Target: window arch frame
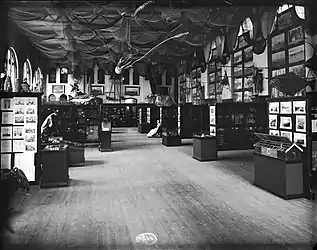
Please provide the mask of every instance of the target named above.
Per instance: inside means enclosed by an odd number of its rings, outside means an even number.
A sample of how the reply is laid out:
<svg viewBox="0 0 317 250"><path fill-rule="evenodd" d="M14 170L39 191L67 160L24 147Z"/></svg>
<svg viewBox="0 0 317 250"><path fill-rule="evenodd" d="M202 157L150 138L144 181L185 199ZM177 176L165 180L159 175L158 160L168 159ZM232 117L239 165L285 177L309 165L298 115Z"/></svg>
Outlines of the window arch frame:
<svg viewBox="0 0 317 250"><path fill-rule="evenodd" d="M43 75L41 70L40 67L38 67L35 72L34 76L34 80L32 85L31 86L31 90L34 92L40 92L42 88L42 85ZM39 85L36 84L39 83Z"/></svg>
<svg viewBox="0 0 317 250"><path fill-rule="evenodd" d="M31 91L33 91L33 87L32 89L33 83L33 78L32 78L33 76L32 67L31 63L29 59L25 59L24 63L23 64L23 79L21 80L27 79L27 83L28 83L30 87L31 85ZM28 72L27 70L26 66L27 68L28 66Z"/></svg>
<svg viewBox="0 0 317 250"><path fill-rule="evenodd" d="M10 46L7 51L6 58L6 67L5 71L6 75L10 77L11 81L11 84L14 85L14 83L19 77L19 63L17 54L15 50L12 46ZM11 68L14 67L14 74L16 75L12 75L12 71ZM14 63L13 65L11 59L14 59Z"/></svg>

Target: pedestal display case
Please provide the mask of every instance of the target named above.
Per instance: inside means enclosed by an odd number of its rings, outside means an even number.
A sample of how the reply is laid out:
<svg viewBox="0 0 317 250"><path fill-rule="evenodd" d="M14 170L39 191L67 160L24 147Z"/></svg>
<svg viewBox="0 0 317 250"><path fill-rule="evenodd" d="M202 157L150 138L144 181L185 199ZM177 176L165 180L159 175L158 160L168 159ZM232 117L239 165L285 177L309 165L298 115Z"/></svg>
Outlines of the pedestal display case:
<svg viewBox="0 0 317 250"><path fill-rule="evenodd" d="M178 106L170 106L168 107L162 107L162 144L166 146L177 146L181 145L181 138L179 133L180 131L180 110Z"/></svg>
<svg viewBox="0 0 317 250"><path fill-rule="evenodd" d="M62 187L68 186L69 182L69 158L68 145L64 144L58 144L60 145L53 144L55 145L48 145L42 150L41 155L41 160L42 164L40 186L41 188Z"/></svg>
<svg viewBox="0 0 317 250"><path fill-rule="evenodd" d="M272 193L285 199L300 198L305 197L304 188L304 157L302 148L285 137L269 135L265 134L255 133L257 142L254 145L254 185L262 188Z"/></svg>
<svg viewBox="0 0 317 250"><path fill-rule="evenodd" d="M112 131L111 122L107 121L109 122L103 121L105 122L102 122L101 132L100 139L99 150L102 152L107 152L112 151L111 144L111 133Z"/></svg>
<svg viewBox="0 0 317 250"><path fill-rule="evenodd" d="M1 141L0 153L1 151L1 169L11 169L16 166L24 172L30 184L38 184L40 176L40 147L41 143L40 138L40 128L39 115L41 104L41 97L42 93L20 93L0 92L1 135L0 137Z"/></svg>
<svg viewBox="0 0 317 250"><path fill-rule="evenodd" d="M138 128L138 132L142 134L147 133L152 129L151 120L151 108L149 107L141 107L143 108L139 108L139 114L138 119L139 117Z"/></svg>
<svg viewBox="0 0 317 250"><path fill-rule="evenodd" d="M217 160L218 156L217 155L217 151L216 128L216 106L214 105L208 106L210 105L200 105L200 116L201 123L200 132L194 134L193 139L193 158L202 161L208 161Z"/></svg>
<svg viewBox="0 0 317 250"><path fill-rule="evenodd" d="M312 192L311 182L312 170L312 129L311 106L311 101L310 97L299 96L295 97L272 98L268 100L269 126L269 134L284 137L300 146L303 150L303 161L304 165L303 170L304 193L307 198L311 198Z"/></svg>

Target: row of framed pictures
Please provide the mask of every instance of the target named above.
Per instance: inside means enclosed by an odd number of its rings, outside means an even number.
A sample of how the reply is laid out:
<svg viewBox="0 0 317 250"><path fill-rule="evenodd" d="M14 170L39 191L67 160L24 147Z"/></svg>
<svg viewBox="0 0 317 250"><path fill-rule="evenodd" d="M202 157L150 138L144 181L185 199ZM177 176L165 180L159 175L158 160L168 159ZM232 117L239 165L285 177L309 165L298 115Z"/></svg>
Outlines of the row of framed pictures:
<svg viewBox="0 0 317 250"><path fill-rule="evenodd" d="M298 133L289 131L279 130L270 130L269 133L271 135L280 136L288 138L291 141L298 144L303 146L305 147L307 146L306 135L305 133Z"/></svg>
<svg viewBox="0 0 317 250"><path fill-rule="evenodd" d="M284 101L282 102L270 102L269 105L269 113L272 114L306 114L306 101Z"/></svg>
<svg viewBox="0 0 317 250"><path fill-rule="evenodd" d="M280 116L278 121L278 115L269 115L269 128L272 129L280 129L293 130L292 117L288 116ZM306 132L306 116L304 115L296 115L295 118L295 131L298 132Z"/></svg>
<svg viewBox="0 0 317 250"><path fill-rule="evenodd" d="M253 61L253 47L251 46L248 47L242 50L240 50L234 53L233 58L233 63L236 64L243 62L246 62Z"/></svg>
<svg viewBox="0 0 317 250"><path fill-rule="evenodd" d="M300 63L305 60L305 45L304 44L294 47L291 48L285 51L285 50L274 53L272 53L272 69L279 69L285 67L286 63L286 56L288 56L288 64L296 64Z"/></svg>
<svg viewBox="0 0 317 250"><path fill-rule="evenodd" d="M280 50L284 50L286 43L289 47L291 46L295 46L300 43L304 41L304 36L303 27L301 26L299 26L289 30L287 33L287 40L284 32L272 37L271 40L272 53L274 53Z"/></svg>

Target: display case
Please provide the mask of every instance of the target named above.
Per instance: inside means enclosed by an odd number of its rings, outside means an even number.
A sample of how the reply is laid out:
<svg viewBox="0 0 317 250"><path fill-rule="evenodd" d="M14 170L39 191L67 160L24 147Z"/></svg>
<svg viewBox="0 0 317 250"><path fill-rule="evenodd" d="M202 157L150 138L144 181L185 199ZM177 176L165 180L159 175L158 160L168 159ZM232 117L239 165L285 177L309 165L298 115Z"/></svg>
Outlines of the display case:
<svg viewBox="0 0 317 250"><path fill-rule="evenodd" d="M100 140L99 149L101 152L107 152L112 151L111 144L111 136L112 128L111 123L109 120L105 119L102 123L101 130Z"/></svg>
<svg viewBox="0 0 317 250"><path fill-rule="evenodd" d="M152 129L151 118L151 108L149 107L139 107L138 110L139 113L138 118L138 132L142 134L147 133Z"/></svg>
<svg viewBox="0 0 317 250"><path fill-rule="evenodd" d="M24 172L30 184L38 184L40 175L40 147L41 143L40 138L40 120L39 116L41 104L41 97L42 93L23 93L1 92L0 93L1 136L0 134L1 144L0 150L1 154L1 169L11 169L16 166Z"/></svg>
<svg viewBox="0 0 317 250"><path fill-rule="evenodd" d="M281 136L286 138L300 146L303 150L304 160L303 158L304 166L304 175L303 173L304 191L308 199L311 195L311 177L313 169L312 158L312 135L313 121L312 117L313 113L311 109L311 102L314 99L304 96L295 96L293 97L272 98L267 100L268 111L269 133L271 135Z"/></svg>
<svg viewBox="0 0 317 250"><path fill-rule="evenodd" d="M256 141L254 145L254 185L262 188L285 199L305 197L303 184L304 180L303 178L304 172L304 164L303 149L298 145L290 141L288 138L279 136L257 133L255 133L255 137Z"/></svg>
<svg viewBox="0 0 317 250"><path fill-rule="evenodd" d="M200 105L199 107L200 121L200 125L199 132L196 132L193 137L193 158L202 161L206 161L217 160L217 151L216 128L216 105Z"/></svg>
<svg viewBox="0 0 317 250"><path fill-rule="evenodd" d="M53 144L51 145L47 145L41 152L41 173L40 186L41 188L62 187L68 186L69 182L69 159L68 144Z"/></svg>
<svg viewBox="0 0 317 250"><path fill-rule="evenodd" d="M162 107L162 114L161 118L162 124L162 144L166 146L177 146L181 145L180 128L180 107L176 106L171 106L167 107Z"/></svg>
<svg viewBox="0 0 317 250"><path fill-rule="evenodd" d="M268 133L268 118L267 105L265 102L259 103L216 103L216 124L217 149L218 151L235 150L244 150L253 149L254 140L254 132L263 133Z"/></svg>

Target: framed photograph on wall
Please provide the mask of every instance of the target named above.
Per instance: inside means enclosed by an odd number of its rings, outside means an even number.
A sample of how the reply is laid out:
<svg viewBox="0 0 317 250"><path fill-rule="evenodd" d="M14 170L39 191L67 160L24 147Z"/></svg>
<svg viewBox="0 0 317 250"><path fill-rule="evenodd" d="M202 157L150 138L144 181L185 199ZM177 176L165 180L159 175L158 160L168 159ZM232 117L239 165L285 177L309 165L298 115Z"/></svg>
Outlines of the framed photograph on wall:
<svg viewBox="0 0 317 250"><path fill-rule="evenodd" d="M140 94L140 87L132 86L125 86L125 95L132 96L139 96Z"/></svg>
<svg viewBox="0 0 317 250"><path fill-rule="evenodd" d="M290 64L300 62L305 60L305 45L303 44L304 45L297 46L289 49L288 52L289 62Z"/></svg>
<svg viewBox="0 0 317 250"><path fill-rule="evenodd" d="M289 72L292 72L297 75L303 78L305 78L306 74L306 67L303 65L298 65L290 67L289 68Z"/></svg>
<svg viewBox="0 0 317 250"><path fill-rule="evenodd" d="M280 119L280 129L290 129L288 130L292 129L292 119L291 117L281 116Z"/></svg>
<svg viewBox="0 0 317 250"><path fill-rule="evenodd" d="M272 129L277 129L277 115L269 115L269 128Z"/></svg>
<svg viewBox="0 0 317 250"><path fill-rule="evenodd" d="M272 37L271 41L272 47L272 53L273 53L285 47L285 37L284 33L280 33L282 34L277 35L273 37Z"/></svg>
<svg viewBox="0 0 317 250"><path fill-rule="evenodd" d="M95 96L99 95L103 95L104 91L104 86L92 86L91 89L91 94Z"/></svg>
<svg viewBox="0 0 317 250"><path fill-rule="evenodd" d="M63 94L65 91L65 86L63 85L52 85L52 93L59 94Z"/></svg>
<svg viewBox="0 0 317 250"><path fill-rule="evenodd" d="M269 105L269 113L278 114L279 114L279 102L270 102Z"/></svg>
<svg viewBox="0 0 317 250"><path fill-rule="evenodd" d="M285 65L285 51L280 51L282 52L279 52L272 54L272 68L276 69L281 68Z"/></svg>
<svg viewBox="0 0 317 250"><path fill-rule="evenodd" d="M293 101L293 113L296 114L306 114L306 101Z"/></svg>
<svg viewBox="0 0 317 250"><path fill-rule="evenodd" d="M292 104L289 100L288 102L281 102L280 105L280 114L292 114Z"/></svg>
<svg viewBox="0 0 317 250"><path fill-rule="evenodd" d="M244 61L244 62L253 61L253 46L250 46L244 49L243 57Z"/></svg>
<svg viewBox="0 0 317 250"><path fill-rule="evenodd" d="M295 122L296 126L295 124L295 130L298 132L306 132L306 116L304 115L296 115Z"/></svg>
<svg viewBox="0 0 317 250"><path fill-rule="evenodd" d="M300 133L294 133L294 143L301 145L305 147L306 147L307 144L306 139L306 134Z"/></svg>
<svg viewBox="0 0 317 250"><path fill-rule="evenodd" d="M12 127L10 126L11 127L7 126L9 127L1 127L1 138L4 139L11 139L13 137L12 134Z"/></svg>
<svg viewBox="0 0 317 250"><path fill-rule="evenodd" d="M285 137L291 141L293 141L293 139L292 132L286 131L280 131L280 136Z"/></svg>
<svg viewBox="0 0 317 250"><path fill-rule="evenodd" d="M233 58L234 64L242 62L242 58L243 60L242 55L242 51L237 51L239 52L234 53L234 60Z"/></svg>
<svg viewBox="0 0 317 250"><path fill-rule="evenodd" d="M11 98L2 98L1 101L1 110L12 110L13 108L13 99Z"/></svg>
<svg viewBox="0 0 317 250"><path fill-rule="evenodd" d="M302 26L301 26L294 28L288 31L288 44L290 45L294 45L299 43L303 41L304 39L304 35L303 31Z"/></svg>

